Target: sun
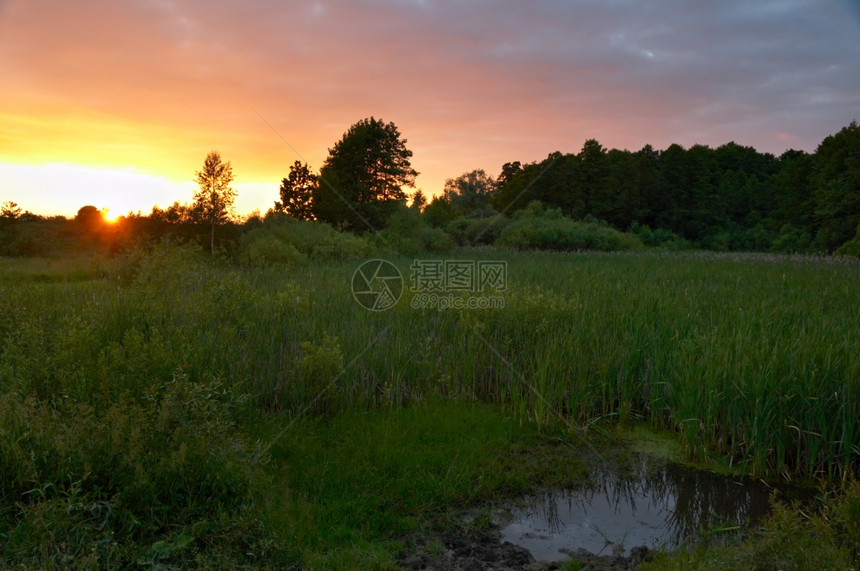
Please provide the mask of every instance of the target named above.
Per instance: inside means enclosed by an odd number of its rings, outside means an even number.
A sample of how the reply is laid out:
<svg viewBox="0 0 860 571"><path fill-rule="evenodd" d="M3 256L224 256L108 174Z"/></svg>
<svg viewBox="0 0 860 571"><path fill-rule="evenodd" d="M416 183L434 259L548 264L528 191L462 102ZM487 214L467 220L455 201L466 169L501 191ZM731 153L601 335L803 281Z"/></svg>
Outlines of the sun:
<svg viewBox="0 0 860 571"><path fill-rule="evenodd" d="M102 211L102 216L106 222L112 224L117 222L121 214L113 212L108 208L104 208Z"/></svg>

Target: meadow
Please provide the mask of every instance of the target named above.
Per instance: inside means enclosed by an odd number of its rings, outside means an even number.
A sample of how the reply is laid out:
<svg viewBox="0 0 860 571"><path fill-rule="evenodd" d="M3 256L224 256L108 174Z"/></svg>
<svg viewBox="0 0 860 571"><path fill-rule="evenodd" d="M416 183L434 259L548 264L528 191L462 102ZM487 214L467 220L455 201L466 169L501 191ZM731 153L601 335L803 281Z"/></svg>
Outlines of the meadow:
<svg viewBox="0 0 860 571"><path fill-rule="evenodd" d="M506 284L491 294L504 299L503 307L476 309L413 308L409 256L387 257L406 279L403 299L389 311L367 311L354 300L350 281L363 258L293 259L272 267L203 255L196 247L166 244L113 256L61 260L0 258L0 538L0 564L38 566L125 567L137 565L388 568L404 536L454 509L544 484L568 485L588 472L575 451L619 439L633 427L671 434L687 461L744 472L767 479L817 482L832 490L853 490L860 451L860 262L830 257L643 251L624 253L543 253L478 249L414 256L425 259L472 259L506 262ZM856 526L860 516L848 510L841 520Z"/></svg>

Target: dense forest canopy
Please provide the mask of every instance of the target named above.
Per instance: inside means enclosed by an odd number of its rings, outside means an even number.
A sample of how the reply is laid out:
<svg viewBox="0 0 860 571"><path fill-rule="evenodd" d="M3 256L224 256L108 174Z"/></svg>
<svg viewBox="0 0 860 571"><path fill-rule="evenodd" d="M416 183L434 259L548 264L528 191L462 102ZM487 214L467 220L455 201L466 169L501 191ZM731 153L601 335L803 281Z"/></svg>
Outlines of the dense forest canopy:
<svg viewBox="0 0 860 571"><path fill-rule="evenodd" d="M731 142L714 149L699 144L686 149L676 143L659 152L647 145L637 152L604 149L596 140L588 140L578 154L553 153L541 162L518 167L512 176L509 171L492 204L506 214L524 208L532 199L557 208L575 220L589 215L605 221L621 231L647 226L651 230L669 231L702 247L723 250L813 250L831 252L852 238L860 221L860 129L855 121L836 134L825 138L814 154L790 150L779 157Z"/></svg>
<svg viewBox="0 0 860 571"><path fill-rule="evenodd" d="M495 178L479 168L448 180L443 191L429 201L420 190L412 194L413 208L406 208L408 195L404 189L414 185L415 173L410 161L412 154L395 125L371 117L354 124L331 150L319 174L313 173L308 165L296 161L273 196L281 199L263 216L255 214L242 221L217 219L224 231L215 239L223 250L238 247L241 236L258 227L279 223L288 218L363 234L386 232L382 238L403 244L401 232L413 246L488 244L551 249L588 249L605 242L584 234L626 233L632 240L614 237L608 242L626 247L702 248L722 251L835 252L856 255L860 252L860 128L855 121L822 141L814 153L788 149L780 157L732 142L716 147L671 145L662 151L647 145L636 151L608 149L592 138L576 153L553 152L542 161L530 163L508 162ZM0 214L0 255L31 255L54 251L63 243L67 249L95 245L115 250L132 240L168 234L203 241L208 222L211 239L214 221L197 204L155 208L148 215L130 214L111 224L100 218L96 207L84 206L73 224L61 217L47 219L22 210L16 203L4 202Z"/></svg>

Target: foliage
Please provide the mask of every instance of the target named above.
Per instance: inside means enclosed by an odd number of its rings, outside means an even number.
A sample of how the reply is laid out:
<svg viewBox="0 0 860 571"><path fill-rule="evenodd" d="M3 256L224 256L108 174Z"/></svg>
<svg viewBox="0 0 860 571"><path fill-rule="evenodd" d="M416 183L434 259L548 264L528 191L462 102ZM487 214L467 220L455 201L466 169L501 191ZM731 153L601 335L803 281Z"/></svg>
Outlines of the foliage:
<svg viewBox="0 0 860 571"><path fill-rule="evenodd" d="M310 220L314 218L312 198L313 194L319 183L317 176L312 173L308 164L298 161L291 165L289 176L282 180L280 188L280 201L275 203L274 208L275 212L283 212L298 220Z"/></svg>
<svg viewBox="0 0 860 571"><path fill-rule="evenodd" d="M533 249L563 251L591 250L606 251L633 249L641 245L635 237L621 233L595 220L576 222L562 215L559 209L547 209L535 200L526 209L519 212L515 220L506 226L495 243L499 246L523 250Z"/></svg>
<svg viewBox="0 0 860 571"><path fill-rule="evenodd" d="M490 204L496 192L496 181L482 169L478 169L466 173L454 179L448 179L445 184L443 196L460 215L467 217L485 217L497 214Z"/></svg>
<svg viewBox="0 0 860 571"><path fill-rule="evenodd" d="M451 237L443 230L439 228L428 227L425 221L425 217L420 215L414 208L399 207L392 215L387 228L374 237L374 242L379 250L387 254L416 255L423 252L447 253L453 250L455 244Z"/></svg>
<svg viewBox="0 0 860 571"><path fill-rule="evenodd" d="M433 399L409 407L377 411L373 414L348 412L327 419L302 419L273 445L271 453L275 461L282 460L291 467L290 481L296 500L282 507L279 518L292 522L300 544L307 547L309 568L366 568L383 566L388 554L380 558L374 550L388 539L419 530L456 509L497 498L499 494L527 493L540 485L570 485L586 478L586 468L576 448L543 440L532 425L522 426L496 407L465 401Z"/></svg>
<svg viewBox="0 0 860 571"><path fill-rule="evenodd" d="M429 225L435 228L444 228L447 224L461 215L446 197L442 196L435 196L432 200L423 210L423 214L425 219Z"/></svg>
<svg viewBox="0 0 860 571"><path fill-rule="evenodd" d="M359 262L373 252L368 239L337 232L329 226L272 214L245 235L289 244L305 257L300 265L236 265L229 258L207 256L194 244L142 243L125 253L70 259L0 259L0 530L0 567L243 567L329 567L385 565L396 550L391 537L416 528L436 509L458 508L506 491L524 492L536 476L526 455L540 434L576 441L607 429L640 422L674 432L686 457L765 477L810 478L849 488L858 465L860 350L860 312L854 312L859 265L852 259L790 255L647 251L573 254L468 250L451 256L460 262L505 261L507 281L502 291L483 291L504 298L504 309L413 308L409 292L387 313L364 311L352 298L349 284ZM821 519L788 522L785 536L820 538L819 546L833 546L834 562L856 561L856 499ZM509 224L528 222L535 229L569 224L561 214L534 204ZM759 559L781 556L790 568L792 545L763 536ZM422 215L391 221L396 233L413 232ZM414 256L390 257L408 283ZM576 224L607 228L594 220Z"/></svg>
<svg viewBox="0 0 860 571"><path fill-rule="evenodd" d="M8 222L17 220L22 215L22 211L18 204L12 201L4 201L0 207L0 222Z"/></svg>
<svg viewBox="0 0 860 571"><path fill-rule="evenodd" d="M148 390L141 400L124 398L102 408L61 398L44 401L10 392L0 396L0 459L0 498L20 498L15 513L6 514L5 546L0 552L0 561L18 561L33 565L126 567L134 564L185 565L211 557L210 551L215 549L223 560L239 564L283 561L282 555L273 552L274 538L261 527L260 514L253 497L253 482L262 479L266 458L259 446L242 435L234 419L234 409L243 406L243 398L216 380L194 384L179 371L171 381Z"/></svg>
<svg viewBox="0 0 860 571"><path fill-rule="evenodd" d="M844 494L827 497L820 509L812 513L780 503L774 504L774 512L764 523L741 542L729 541L719 544L703 544L692 550L658 556L655 561L643 565L643 570L744 569L855 569L860 559L860 485L853 481Z"/></svg>
<svg viewBox="0 0 860 571"><path fill-rule="evenodd" d="M813 155L791 149L778 158L731 142L714 149L700 144L686 149L676 143L659 152L647 145L637 152L604 149L596 140L589 139L577 154L551 153L544 161L528 164L506 163L499 178L498 191L492 203L502 213L514 213L536 199L575 220L590 216L604 220L617 229L628 228L635 222L654 231L667 231L696 246L718 250L832 251L850 239L860 219L860 173L857 160L860 128L853 122L840 132L825 139ZM786 226L797 231L780 232Z"/></svg>
<svg viewBox="0 0 860 571"><path fill-rule="evenodd" d="M831 252L852 238L855 229L860 223L860 128L855 120L837 134L826 137L816 150L817 175L814 195L815 201L815 216L819 224L816 239L817 244L827 251Z"/></svg>
<svg viewBox="0 0 860 571"><path fill-rule="evenodd" d="M418 173L412 168L410 160L412 155L394 122L385 123L372 117L355 123L332 148L320 171L320 181L313 193L314 214L320 220L336 226L356 231L377 230L384 228L389 217L398 204L405 204L407 197L402 187L412 187Z"/></svg>
<svg viewBox="0 0 860 571"><path fill-rule="evenodd" d="M74 219L77 224L86 229L89 230L94 227L101 227L105 222L104 216L101 210L91 205L86 205L79 209Z"/></svg>
<svg viewBox="0 0 860 571"><path fill-rule="evenodd" d="M295 393L299 403L308 411L318 414L333 411L338 400L334 394L340 387L336 384L344 369L343 355L337 339L326 335L320 345L306 341L301 344L301 357L298 364L298 381Z"/></svg>
<svg viewBox="0 0 860 571"><path fill-rule="evenodd" d="M780 228L779 235L775 237L771 246L771 250L775 252L794 253L805 252L809 250L812 240L809 232L787 223Z"/></svg>
<svg viewBox="0 0 860 571"><path fill-rule="evenodd" d="M855 236L837 249L835 253L838 255L847 256L852 256L860 259L860 224L858 224L857 230Z"/></svg>
<svg viewBox="0 0 860 571"><path fill-rule="evenodd" d="M418 189L413 193L410 205L410 208L416 210L420 213L424 210L428 203L427 199L422 190Z"/></svg>
<svg viewBox="0 0 860 571"><path fill-rule="evenodd" d="M430 227L445 230L458 245L493 244L503 227L534 199L572 220L599 219L618 231L633 228L645 245L676 250L691 247L722 251L766 251L792 253L832 253L851 240L860 221L860 170L858 166L860 127L854 122L823 140L813 154L789 149L778 157L732 142L713 148L698 144L688 148L675 144L659 151L647 144L637 152L604 148L596 139L586 140L578 153L551 152L543 161L523 165L518 161L504 163L497 180L478 169L446 182L446 189L428 203L420 190L413 197L413 205ZM403 189L414 185L416 173L411 164L411 154L395 125L371 117L354 124L329 152L322 179L312 174L308 165L297 161L281 184L282 200L275 203L274 214L280 209L304 220L316 217L340 230L381 232L408 197ZM148 216L130 214L118 223L105 225L95 206L84 206L75 223L60 217L40 218L7 201L0 209L0 253L17 256L60 255L84 251L117 251L131 243L168 236L202 242L208 237L210 251L232 252L242 234L259 226L259 219L250 219L243 225L227 222L227 201L209 201L201 186L192 205L176 203L164 209L155 206ZM251 257L292 260L292 252L281 255L275 242L255 246L265 252ZM226 176L228 163L213 162L209 155L200 176L212 181L219 170ZM422 241L434 250L446 250L444 233L428 230ZM420 248L412 236L396 240L411 245L402 251ZM216 243L212 212L221 228Z"/></svg>
<svg viewBox="0 0 860 571"><path fill-rule="evenodd" d="M172 205L165 209L154 206L149 216L150 220L156 222L162 222L170 224L191 224L203 222L205 221L202 202L196 202L190 205L175 201Z"/></svg>
<svg viewBox="0 0 860 571"><path fill-rule="evenodd" d="M510 220L504 217L498 216L487 218L458 218L451 221L445 228L447 232L459 246L491 245L496 242L506 226L509 224Z"/></svg>
<svg viewBox="0 0 860 571"><path fill-rule="evenodd" d="M501 188L508 184L512 179L522 168L520 161L506 162L502 167L501 172L496 181L497 188Z"/></svg>
<svg viewBox="0 0 860 571"><path fill-rule="evenodd" d="M213 255L215 251L215 226L224 223L232 213L233 204L238 193L230 186L234 179L230 162L223 162L220 155L217 151L211 151L205 159L203 169L195 174L199 188L194 195L194 208L199 210L201 219L211 225L210 251Z"/></svg>
<svg viewBox="0 0 860 571"><path fill-rule="evenodd" d="M238 257L242 262L255 266L263 266L273 264L281 264L289 266L303 265L308 260L327 260L358 259L370 251L370 246L367 239L350 234L336 231L328 225L323 223L297 220L285 215L274 214L267 217L262 227L254 228L241 236Z"/></svg>
<svg viewBox="0 0 860 571"><path fill-rule="evenodd" d="M644 246L656 247L671 251L678 251L692 248L692 244L682 238L673 232L666 230L652 230L646 225L641 225L634 221L630 228L630 233L636 235Z"/></svg>

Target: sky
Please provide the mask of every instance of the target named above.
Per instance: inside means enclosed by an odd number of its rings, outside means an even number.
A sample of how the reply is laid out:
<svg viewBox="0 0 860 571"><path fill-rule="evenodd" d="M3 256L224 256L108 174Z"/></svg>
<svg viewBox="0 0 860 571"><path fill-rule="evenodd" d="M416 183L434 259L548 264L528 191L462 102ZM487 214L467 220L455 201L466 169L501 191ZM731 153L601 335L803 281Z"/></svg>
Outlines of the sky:
<svg viewBox="0 0 860 571"><path fill-rule="evenodd" d="M647 144L662 150L671 144L719 146L731 141L778 155L790 148L813 152L822 140L860 117L860 0L772 0L695 2L687 0L334 0L328 1L0 0L0 203L9 200L36 214L73 216L83 204L109 209L114 215L192 200L195 176L208 152L215 149L234 166L237 213L267 210L278 197L278 186L295 160L306 161L317 172L331 148L355 122L372 116L396 124L413 155L412 165L420 174L415 185L431 197L442 192L445 180L479 168L497 176L506 161L538 162L554 151L578 152L586 139L595 138L606 148L637 150Z"/></svg>

